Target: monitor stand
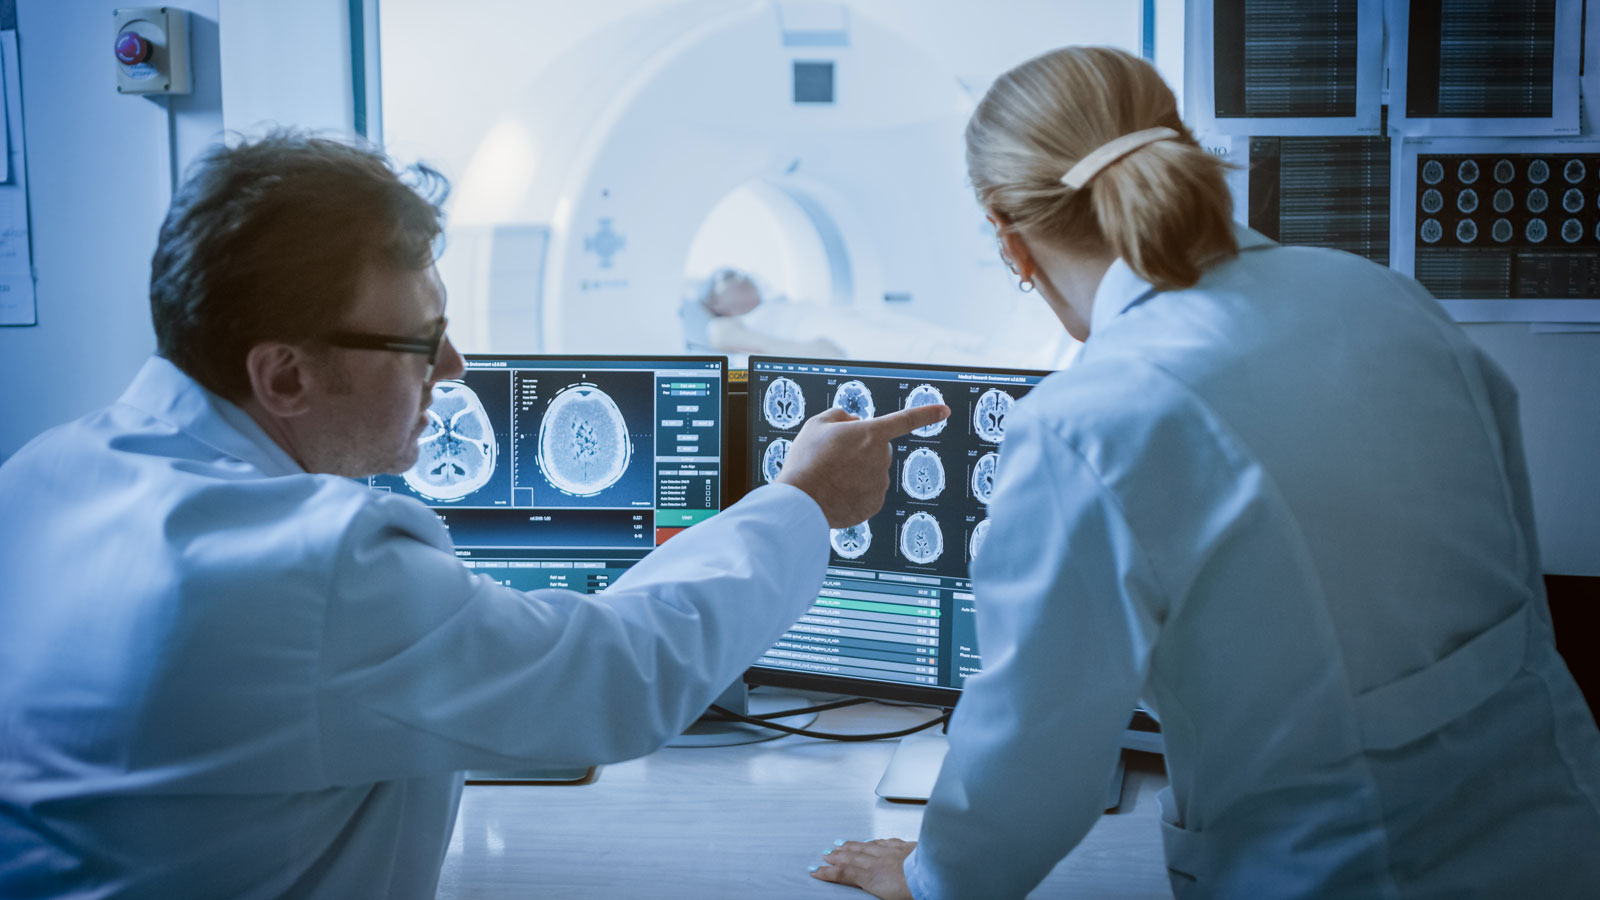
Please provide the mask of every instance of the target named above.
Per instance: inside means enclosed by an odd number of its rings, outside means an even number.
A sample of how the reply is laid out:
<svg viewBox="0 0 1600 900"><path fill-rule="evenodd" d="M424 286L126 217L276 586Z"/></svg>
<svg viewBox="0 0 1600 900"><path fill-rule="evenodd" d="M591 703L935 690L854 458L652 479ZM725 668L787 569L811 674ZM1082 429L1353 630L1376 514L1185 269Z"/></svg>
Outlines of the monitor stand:
<svg viewBox="0 0 1600 900"><path fill-rule="evenodd" d="M928 801L948 748L948 740L944 733L918 732L901 738L897 748L876 788L876 795L891 802L924 803ZM1104 800L1104 807L1108 812L1120 806L1125 769L1123 757L1119 751Z"/></svg>
<svg viewBox="0 0 1600 900"><path fill-rule="evenodd" d="M786 736L784 732L738 721L725 719L709 710L680 734L666 743L666 747L711 747L730 746L768 741ZM760 715L766 712L777 712L795 703L798 698L792 695L763 695L752 699L747 686L742 679L729 686L714 702L716 706L747 715ZM810 713L773 719L774 723L802 729L816 721L817 713Z"/></svg>

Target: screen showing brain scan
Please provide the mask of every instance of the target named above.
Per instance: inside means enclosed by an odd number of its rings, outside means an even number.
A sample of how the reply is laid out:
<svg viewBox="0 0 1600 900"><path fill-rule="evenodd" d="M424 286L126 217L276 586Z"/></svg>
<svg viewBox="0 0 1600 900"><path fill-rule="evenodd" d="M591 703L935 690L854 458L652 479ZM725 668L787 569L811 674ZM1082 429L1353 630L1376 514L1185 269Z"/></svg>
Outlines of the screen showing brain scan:
<svg viewBox="0 0 1600 900"><path fill-rule="evenodd" d="M911 389L906 398L905 408L911 408L929 405L945 404L945 400L941 391L931 384L923 383ZM919 437L933 437L942 432L948 423L947 419L913 430L913 434Z"/></svg>
<svg viewBox="0 0 1600 900"><path fill-rule="evenodd" d="M909 560L918 565L926 565L935 561L942 555L944 547L943 534L937 519L925 512L916 512L907 518L901 530L900 545L901 553Z"/></svg>
<svg viewBox="0 0 1600 900"><path fill-rule="evenodd" d="M875 409L872 393L863 382L851 379L838 386L835 396L833 406L853 415L860 419L869 419L874 417Z"/></svg>
<svg viewBox="0 0 1600 900"><path fill-rule="evenodd" d="M802 424L806 416L804 393L796 382L788 378L778 377L769 384L763 394L762 410L767 423L773 428L781 430L795 429Z"/></svg>
<svg viewBox="0 0 1600 900"><path fill-rule="evenodd" d="M1001 389L993 388L985 391L979 398L973 409L973 429L986 442L997 444L1004 440L1006 417L1014 401L1012 395Z"/></svg>
<svg viewBox="0 0 1600 900"><path fill-rule="evenodd" d="M558 392L548 405L538 433L538 462L547 479L560 490L579 497L593 496L616 484L626 470L632 455L632 444L627 425L617 404L606 392L592 384L583 383L570 386Z"/></svg>
<svg viewBox="0 0 1600 900"><path fill-rule="evenodd" d="M835 553L845 559L858 559L867 552L871 545L872 534L869 522L863 522L856 525L830 530L830 542Z"/></svg>
<svg viewBox="0 0 1600 900"><path fill-rule="evenodd" d="M418 460L403 476L405 483L418 494L432 500L448 502L457 501L480 489L489 482L495 471L498 449L493 423L476 393L464 383L457 381L444 381L433 385L430 405L426 412L427 423L418 441Z"/></svg>
<svg viewBox="0 0 1600 900"><path fill-rule="evenodd" d="M974 527L969 540L969 560L976 559L989 530L990 520L986 517Z"/></svg>
<svg viewBox="0 0 1600 900"><path fill-rule="evenodd" d="M432 507L446 521L458 550L468 553L526 551L570 557L574 548L620 553L623 567L675 533L715 513L722 505L722 439L726 362L714 357L543 357L469 355L461 378L435 384L417 442L417 463L403 474L372 476L370 487L411 496ZM573 576L553 572L542 582L522 572L516 585L571 586Z"/></svg>
<svg viewBox="0 0 1600 900"><path fill-rule="evenodd" d="M985 505L989 504L993 495L999 456L996 452L991 451L981 455L973 467L971 484L973 495L979 502Z"/></svg>
<svg viewBox="0 0 1600 900"><path fill-rule="evenodd" d="M775 482L782 468L791 444L789 440L781 438L775 438L763 454L761 465L761 470L764 481L768 483Z"/></svg>
<svg viewBox="0 0 1600 900"><path fill-rule="evenodd" d="M945 473L943 465L937 453L925 446L913 449L902 464L901 483L903 490L914 499L925 501L935 499L945 488Z"/></svg>
<svg viewBox="0 0 1600 900"><path fill-rule="evenodd" d="M864 418L886 411L940 403L952 409L949 418L891 441L891 482L881 510L860 525L830 530L828 570L816 605L757 663L756 670L807 673L883 684L958 687L978 666L974 596L970 567L988 533L990 509L1005 448L1005 417L1047 373L852 361L831 362L755 356L751 359L746 456L750 489L768 483L785 460L795 431L775 425L764 398L776 395L813 398L813 414L826 402ZM815 685L820 689L850 690L851 686Z"/></svg>

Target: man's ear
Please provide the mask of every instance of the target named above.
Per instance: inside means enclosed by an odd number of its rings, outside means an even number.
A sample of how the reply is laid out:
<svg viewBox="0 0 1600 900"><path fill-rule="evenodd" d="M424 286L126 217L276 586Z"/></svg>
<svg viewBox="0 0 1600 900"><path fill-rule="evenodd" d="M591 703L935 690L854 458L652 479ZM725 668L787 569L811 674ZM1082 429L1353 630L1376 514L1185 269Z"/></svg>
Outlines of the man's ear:
<svg viewBox="0 0 1600 900"><path fill-rule="evenodd" d="M246 363L254 400L268 413L283 419L298 416L310 410L313 380L305 352L297 347L279 342L266 342L254 345L248 353Z"/></svg>

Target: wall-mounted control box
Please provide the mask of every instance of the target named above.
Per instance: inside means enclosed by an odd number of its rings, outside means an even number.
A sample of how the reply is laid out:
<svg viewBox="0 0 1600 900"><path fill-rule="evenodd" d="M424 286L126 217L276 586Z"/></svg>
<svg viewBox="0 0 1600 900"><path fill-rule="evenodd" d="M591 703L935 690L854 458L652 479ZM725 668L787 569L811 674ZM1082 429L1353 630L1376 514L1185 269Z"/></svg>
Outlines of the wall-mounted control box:
<svg viewBox="0 0 1600 900"><path fill-rule="evenodd" d="M113 37L118 92L129 94L187 94L191 92L191 71L187 11L171 7L134 7L115 9Z"/></svg>

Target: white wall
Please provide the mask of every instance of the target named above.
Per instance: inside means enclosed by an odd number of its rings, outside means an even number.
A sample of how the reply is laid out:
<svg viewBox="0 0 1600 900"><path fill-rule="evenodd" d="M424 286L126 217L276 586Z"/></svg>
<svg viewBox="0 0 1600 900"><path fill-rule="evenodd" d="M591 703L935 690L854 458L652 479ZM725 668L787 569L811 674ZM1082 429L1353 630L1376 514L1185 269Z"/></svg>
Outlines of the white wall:
<svg viewBox="0 0 1600 900"><path fill-rule="evenodd" d="M17 9L33 257L37 281L38 326L0 329L0 381L9 385L0 422L0 457L8 456L41 430L113 401L155 346L148 305L149 256L172 189L168 110L164 102L116 93L112 55L111 11L124 4L107 0L18 0ZM197 95L172 107L182 148L196 129L213 132L220 124L216 89L216 0L189 0Z"/></svg>

